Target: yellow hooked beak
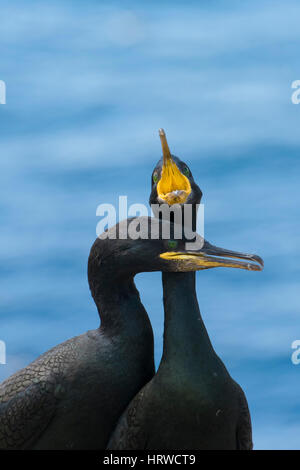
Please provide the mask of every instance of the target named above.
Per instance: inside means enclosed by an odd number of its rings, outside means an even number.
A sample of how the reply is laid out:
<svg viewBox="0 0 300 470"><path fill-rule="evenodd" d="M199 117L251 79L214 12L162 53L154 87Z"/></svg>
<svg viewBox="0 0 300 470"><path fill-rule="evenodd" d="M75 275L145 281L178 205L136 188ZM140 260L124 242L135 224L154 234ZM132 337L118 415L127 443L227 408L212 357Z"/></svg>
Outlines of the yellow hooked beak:
<svg viewBox="0 0 300 470"><path fill-rule="evenodd" d="M168 261L172 261L176 264L178 271L194 271L218 267L238 268L253 271L261 271L264 266L263 260L257 255L237 252L217 247L205 242L204 246L201 250L192 252L165 252L160 254L160 258Z"/></svg>
<svg viewBox="0 0 300 470"><path fill-rule="evenodd" d="M169 148L164 130L160 128L159 133L161 141L163 156L163 163L161 177L157 185L157 190L158 198L164 203L169 205L178 204L184 204L191 192L191 186L188 178L184 175L181 172L172 158Z"/></svg>

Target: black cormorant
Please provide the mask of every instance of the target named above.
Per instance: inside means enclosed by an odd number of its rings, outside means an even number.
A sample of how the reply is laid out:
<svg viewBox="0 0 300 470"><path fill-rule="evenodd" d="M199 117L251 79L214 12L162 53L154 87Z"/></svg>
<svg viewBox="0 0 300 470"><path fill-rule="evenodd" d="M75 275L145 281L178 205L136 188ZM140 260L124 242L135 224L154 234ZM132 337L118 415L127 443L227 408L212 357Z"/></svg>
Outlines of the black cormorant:
<svg viewBox="0 0 300 470"><path fill-rule="evenodd" d="M162 272L163 284L165 320L163 353L159 369L151 381L137 394L121 417L108 445L108 449L147 449L151 450L218 449L252 449L251 421L246 398L242 389L231 377L223 363L214 351L199 310L195 287L195 273L172 273ZM201 191L194 181L188 167L176 157L171 156L163 130L160 130L163 150L163 159L159 161L152 175L151 204L193 204L195 209L201 198ZM221 249L205 243L203 248L207 255L214 254L224 259L204 261L202 269L221 266L238 267L253 270L254 266L246 262L231 262L229 258L257 261L256 270L262 270L263 262L260 257ZM194 210L192 225L195 226L196 209Z"/></svg>
<svg viewBox="0 0 300 470"><path fill-rule="evenodd" d="M101 327L73 338L47 351L26 367L5 380L0 386L0 449L104 449L119 417L135 394L154 376L153 335L151 325L134 283L134 275L141 272L166 270L177 271L199 269L199 254L187 254L182 241L175 255L173 244L161 239L129 239L128 234L129 227L141 226L144 232L149 225L154 226L158 219L134 218L120 223L97 238L91 249L88 264L88 277L91 293L98 309L101 320Z"/></svg>

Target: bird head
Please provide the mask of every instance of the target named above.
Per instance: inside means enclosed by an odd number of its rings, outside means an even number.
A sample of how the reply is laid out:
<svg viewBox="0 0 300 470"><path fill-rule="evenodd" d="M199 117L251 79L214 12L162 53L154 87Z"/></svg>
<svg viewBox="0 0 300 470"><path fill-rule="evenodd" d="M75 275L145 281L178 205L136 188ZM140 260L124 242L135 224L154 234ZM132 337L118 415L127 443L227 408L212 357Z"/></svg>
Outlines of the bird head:
<svg viewBox="0 0 300 470"><path fill-rule="evenodd" d="M96 284L115 283L122 279L132 277L136 274L142 272L160 271L181 272L195 271L218 267L238 268L253 271L262 271L263 263L261 258L256 255L236 252L217 247L211 244L198 235L196 241L193 242L193 250L186 248L193 234L186 229L184 235L178 239L170 238L169 233L176 233L176 226L168 221L147 217L135 217L122 221L99 236L91 248L88 265L89 282L92 291L96 289Z"/></svg>
<svg viewBox="0 0 300 470"><path fill-rule="evenodd" d="M155 167L151 177L151 192L149 200L150 204L167 204L171 206L175 204L183 205L184 204L191 204L195 205L200 203L202 195L202 193L199 187L195 182L193 178L192 173L188 165L175 156L171 154L164 130L160 128L159 133L161 142L163 155Z"/></svg>

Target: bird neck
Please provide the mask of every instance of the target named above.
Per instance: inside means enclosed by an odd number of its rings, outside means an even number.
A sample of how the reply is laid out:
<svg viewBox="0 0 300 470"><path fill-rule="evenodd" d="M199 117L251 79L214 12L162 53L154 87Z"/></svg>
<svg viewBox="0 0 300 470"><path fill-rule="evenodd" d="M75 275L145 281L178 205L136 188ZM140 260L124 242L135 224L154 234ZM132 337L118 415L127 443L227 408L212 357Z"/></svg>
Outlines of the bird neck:
<svg viewBox="0 0 300 470"><path fill-rule="evenodd" d="M162 272L165 317L163 355L161 363L163 367L167 366L176 373L181 369L185 372L192 372L195 368L199 371L199 363L203 370L216 356L211 343L203 321L201 317L196 294L195 285L195 272L182 273Z"/></svg>
<svg viewBox="0 0 300 470"><path fill-rule="evenodd" d="M94 299L97 306L101 322L101 330L110 336L126 335L127 338L142 337L145 335L153 338L152 328L149 318L145 309L141 302L139 294L134 282L133 277L119 279L114 282L103 281L97 290Z"/></svg>

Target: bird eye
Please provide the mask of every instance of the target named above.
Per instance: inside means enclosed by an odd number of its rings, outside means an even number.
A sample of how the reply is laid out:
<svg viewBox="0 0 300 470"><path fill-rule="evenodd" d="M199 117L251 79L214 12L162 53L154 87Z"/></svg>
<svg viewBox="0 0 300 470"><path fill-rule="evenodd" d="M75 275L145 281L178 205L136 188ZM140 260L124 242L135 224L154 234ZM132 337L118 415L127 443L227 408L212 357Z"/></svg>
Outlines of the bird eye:
<svg viewBox="0 0 300 470"><path fill-rule="evenodd" d="M168 243L168 248L171 249L175 249L177 247L178 243L177 241L173 240L169 240Z"/></svg>
<svg viewBox="0 0 300 470"><path fill-rule="evenodd" d="M188 167L185 167L183 171L183 174L188 177L189 175L190 177L190 171Z"/></svg>
<svg viewBox="0 0 300 470"><path fill-rule="evenodd" d="M156 171L153 175L153 182L156 183L157 183L157 182L159 178L157 173Z"/></svg>

